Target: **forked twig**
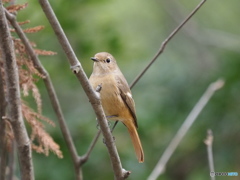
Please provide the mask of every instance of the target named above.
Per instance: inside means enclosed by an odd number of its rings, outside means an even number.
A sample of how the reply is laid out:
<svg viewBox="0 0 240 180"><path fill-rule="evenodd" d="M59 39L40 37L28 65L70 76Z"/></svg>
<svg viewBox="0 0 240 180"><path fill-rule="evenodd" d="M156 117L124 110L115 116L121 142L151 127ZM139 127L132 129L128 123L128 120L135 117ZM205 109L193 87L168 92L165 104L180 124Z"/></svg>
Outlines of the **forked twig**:
<svg viewBox="0 0 240 180"><path fill-rule="evenodd" d="M202 110L216 91L223 87L224 83L224 81L220 79L215 82L211 83L205 92L194 107L193 109L188 116L179 129L176 134L173 138L168 146L165 150L163 154L152 172L148 178L148 180L156 180L158 176L162 174L168 161L187 132Z"/></svg>
<svg viewBox="0 0 240 180"><path fill-rule="evenodd" d="M215 180L215 176L213 175L211 175L211 172L215 172L214 168L213 155L212 148L213 138L213 134L211 129L210 128L207 132L207 136L205 140L204 139L204 143L205 143L207 147L208 159L209 165L211 180Z"/></svg>
<svg viewBox="0 0 240 180"><path fill-rule="evenodd" d="M79 161L80 165L80 166L85 163L88 159L95 145L98 140L98 138L99 138L101 134L101 130L99 130L94 138L91 143L86 153L86 154L81 157L80 158L80 163Z"/></svg>

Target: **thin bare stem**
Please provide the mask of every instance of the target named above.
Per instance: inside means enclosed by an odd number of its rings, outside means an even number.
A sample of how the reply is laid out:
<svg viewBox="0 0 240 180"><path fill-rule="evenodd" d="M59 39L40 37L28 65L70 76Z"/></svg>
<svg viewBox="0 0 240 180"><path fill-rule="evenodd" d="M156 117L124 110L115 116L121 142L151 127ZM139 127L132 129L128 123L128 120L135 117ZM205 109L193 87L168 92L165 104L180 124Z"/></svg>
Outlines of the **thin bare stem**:
<svg viewBox="0 0 240 180"><path fill-rule="evenodd" d="M165 150L163 154L152 172L148 178L148 180L155 180L159 177L158 176L162 174L165 168L168 161L187 132L200 113L208 102L215 92L216 91L223 87L224 83L224 81L220 79L215 82L211 83L205 92L194 107L193 109L188 116L179 129L176 134L173 138L168 146Z"/></svg>
<svg viewBox="0 0 240 180"><path fill-rule="evenodd" d="M6 10L5 9L6 16L15 30L21 40L26 48L28 54L33 62L35 67L44 77L43 81L44 81L52 106L56 115L65 141L67 145L70 152L71 157L74 163L76 175L76 179L80 180L82 177L81 172L78 167L78 155L70 133L68 128L67 127L65 119L61 109L60 103L59 102L53 85L51 79L49 75L41 63L34 51L25 34L17 22L15 16L11 14Z"/></svg>
<svg viewBox="0 0 240 180"><path fill-rule="evenodd" d="M110 130L108 126L107 120L103 111L99 97L99 95L93 89L91 85L90 85L87 77L70 44L60 24L59 23L51 6L47 0L39 0L39 2L43 10L53 29L67 57L72 70L75 74L80 82L85 92L89 99L97 117L101 130L106 141L106 145L109 153L115 177L115 179L124 179L124 177L122 167L118 153L112 136Z"/></svg>
<svg viewBox="0 0 240 180"><path fill-rule="evenodd" d="M99 130L94 138L91 143L86 153L85 152L85 156L84 154L80 159L80 163L79 161L80 166L84 164L88 159L91 153L99 138L101 134L101 130Z"/></svg>
<svg viewBox="0 0 240 180"><path fill-rule="evenodd" d="M197 6L188 16L169 36L163 41L160 47L160 48L156 54L153 58L149 63L142 71L134 80L131 84L130 86L131 88L136 84L149 68L156 60L159 56L161 54L162 54L165 48L168 43L177 33L191 18L201 7L206 1L207 0L202 0Z"/></svg>
<svg viewBox="0 0 240 180"><path fill-rule="evenodd" d="M6 95L8 112L7 116L10 121L13 131L15 139L17 143L18 152L20 167L21 174L21 178L25 180L34 180L34 174L32 161L32 157L30 141L24 123L22 115L21 102L20 92L19 85L19 81L18 77L19 77L17 65L15 56L14 49L10 33L3 6L2 1L0 0L0 43L1 53L4 65L4 72L7 92Z"/></svg>
<svg viewBox="0 0 240 180"><path fill-rule="evenodd" d="M204 141L204 143L205 143L207 147L208 159L209 164L210 174L211 180L215 180L215 176L213 175L211 175L211 172L215 172L214 168L213 155L212 148L213 138L213 134L211 129L210 128L207 132L207 137Z"/></svg>

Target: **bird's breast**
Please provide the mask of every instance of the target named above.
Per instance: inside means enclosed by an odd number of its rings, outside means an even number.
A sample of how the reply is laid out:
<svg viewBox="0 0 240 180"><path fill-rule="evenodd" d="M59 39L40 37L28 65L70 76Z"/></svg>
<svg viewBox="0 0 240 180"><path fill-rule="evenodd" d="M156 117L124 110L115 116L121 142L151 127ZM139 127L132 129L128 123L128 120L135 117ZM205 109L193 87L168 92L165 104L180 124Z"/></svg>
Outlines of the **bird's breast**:
<svg viewBox="0 0 240 180"><path fill-rule="evenodd" d="M102 88L100 92L100 94L102 106L107 117L108 116L116 116L109 119L116 120L121 120L123 114L129 113L127 108L125 104L120 95L120 93L119 89L117 85L117 82L113 75L106 75L104 76L91 76L89 80L93 88L96 89L97 86L101 84ZM128 111L125 113L123 112Z"/></svg>

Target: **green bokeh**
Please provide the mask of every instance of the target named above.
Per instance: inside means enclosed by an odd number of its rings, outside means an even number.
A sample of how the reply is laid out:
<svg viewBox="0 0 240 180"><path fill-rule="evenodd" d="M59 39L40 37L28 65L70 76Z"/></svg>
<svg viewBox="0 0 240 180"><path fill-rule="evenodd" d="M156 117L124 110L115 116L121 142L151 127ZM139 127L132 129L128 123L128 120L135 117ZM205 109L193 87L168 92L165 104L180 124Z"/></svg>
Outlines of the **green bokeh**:
<svg viewBox="0 0 240 180"><path fill-rule="evenodd" d="M214 136L213 152L216 172L222 172L235 171L239 173L239 155L240 150L239 141L240 133L239 128L240 108L240 61L239 0L222 1L212 0L206 2L199 11L171 41L167 46L164 52L132 90L137 109L139 132L145 152L145 164L138 164L127 131L123 125L118 125L114 133L118 150L125 169L133 171L129 179L146 179L156 164L175 133L210 83L221 77L226 81L224 88L215 94L186 135L167 165L165 173L158 179L169 180L176 179L180 180L203 179L209 179L209 172L206 148L203 142L206 136L207 129L212 129ZM95 53L106 50L115 56L121 69L130 84L136 76L146 65L158 50L162 42L172 31L192 10L200 2L185 0L177 1L167 0L159 1L155 0L149 1L138 0L126 1L119 0L89 1L67 1L59 0L50 2L75 52L88 76L92 70L92 63L90 59ZM29 1L29 7L18 13L18 20L23 21L28 19L32 22L24 27L44 25L45 29L38 33L28 35L30 40L36 42L40 49L56 51L58 55L40 58L51 77L63 110L68 126L80 155L84 154L97 131L94 113L82 88L75 76L71 73L67 59L37 1ZM56 128L48 127L48 131L60 145L64 155L64 159L58 159L53 153L46 157L41 154L33 153L34 167L37 180L50 179L74 179L74 172L72 162L58 125ZM112 169L106 148L101 137L93 151L89 161L84 165L83 170L84 179L113 179ZM43 114L57 123L56 117L52 109L44 84L40 81L38 85L42 95L43 103ZM27 1L16 1L22 3Z"/></svg>

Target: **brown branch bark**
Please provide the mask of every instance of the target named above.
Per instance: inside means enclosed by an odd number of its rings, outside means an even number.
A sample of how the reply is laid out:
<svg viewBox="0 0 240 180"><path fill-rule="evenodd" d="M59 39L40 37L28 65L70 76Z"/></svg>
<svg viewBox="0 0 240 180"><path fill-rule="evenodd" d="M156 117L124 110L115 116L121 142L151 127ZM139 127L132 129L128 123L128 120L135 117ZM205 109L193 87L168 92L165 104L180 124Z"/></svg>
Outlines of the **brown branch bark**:
<svg viewBox="0 0 240 180"><path fill-rule="evenodd" d="M118 153L112 136L110 130L108 126L107 120L103 111L99 97L99 95L93 89L89 83L88 79L83 69L74 52L59 23L51 6L47 0L39 0L39 2L57 37L64 51L68 58L72 71L73 71L80 82L85 92L89 99L97 117L101 130L106 141L106 144L115 176L115 179L124 179L125 176L122 167Z"/></svg>
<svg viewBox="0 0 240 180"><path fill-rule="evenodd" d="M72 137L66 124L66 121L62 112L62 110L59 102L53 85L50 76L41 63L39 59L35 53L25 34L17 22L15 16L11 14L6 10L5 11L6 15L7 19L8 19L26 48L28 54L33 62L35 67L44 77L43 81L47 89L48 94L53 108L56 115L65 141L68 147L72 160L74 164L76 177L77 180L81 180L82 178L82 172L78 164L79 164L78 159L79 159L76 148L73 142Z"/></svg>
<svg viewBox="0 0 240 180"><path fill-rule="evenodd" d="M2 75L3 75L1 71L0 72L0 180L5 180L5 174L7 162L6 150L5 135L5 122L2 117L4 117L6 112L6 103L4 89L3 79ZM0 47L0 62L2 62L3 61L1 49L1 45Z"/></svg>
<svg viewBox="0 0 240 180"><path fill-rule="evenodd" d="M148 180L155 180L159 177L158 176L162 174L168 161L179 144L192 125L200 113L206 105L215 92L223 87L224 83L224 81L220 79L215 82L211 83L207 89L199 100L194 107L179 129L176 134L171 141L166 149L152 172L148 178Z"/></svg>
<svg viewBox="0 0 240 180"><path fill-rule="evenodd" d="M21 103L18 74L18 69L15 56L13 44L11 37L4 10L3 5L1 0L0 1L0 32L1 52L3 60L4 66L4 70L7 93L6 96L8 112L7 117L11 124L14 134L17 145L21 174L21 178L25 180L34 180L34 175L32 161L31 147L30 142L23 119L22 114Z"/></svg>

